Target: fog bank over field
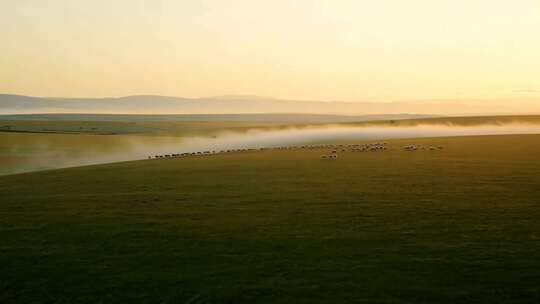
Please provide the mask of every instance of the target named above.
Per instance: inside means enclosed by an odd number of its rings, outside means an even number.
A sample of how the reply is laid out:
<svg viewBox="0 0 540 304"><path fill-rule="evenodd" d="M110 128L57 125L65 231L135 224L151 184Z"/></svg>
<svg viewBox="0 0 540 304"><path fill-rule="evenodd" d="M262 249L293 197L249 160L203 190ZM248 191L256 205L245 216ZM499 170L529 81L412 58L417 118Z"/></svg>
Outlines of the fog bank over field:
<svg viewBox="0 0 540 304"><path fill-rule="evenodd" d="M254 128L240 132L224 131L212 136L195 136L183 137L118 135L114 136L16 133L0 133L0 161L1 167L0 174L8 174L40 170L145 159L149 156L164 154L204 151L216 151L232 149L272 147L337 142L350 142L366 140L378 140L400 138L488 135L517 134L540 134L540 124L517 124L503 125L460 126L424 125L403 127L381 126L346 126L340 125L281 128L277 129L267 128Z"/></svg>

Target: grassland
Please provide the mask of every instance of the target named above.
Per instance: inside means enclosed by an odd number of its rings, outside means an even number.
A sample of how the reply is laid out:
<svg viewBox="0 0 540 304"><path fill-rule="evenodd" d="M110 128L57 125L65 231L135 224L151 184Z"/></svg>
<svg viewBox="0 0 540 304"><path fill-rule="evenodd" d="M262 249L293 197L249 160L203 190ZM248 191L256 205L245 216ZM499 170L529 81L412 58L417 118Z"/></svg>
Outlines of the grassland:
<svg viewBox="0 0 540 304"><path fill-rule="evenodd" d="M357 117L358 121L354 121L355 116L309 115L278 114L274 115L255 114L247 115L186 115L163 115L92 115L58 114L56 115L38 115L0 116L0 132L57 133L107 135L131 134L148 135L189 136L214 135L225 130L241 132L254 128L265 129L277 129L281 128L334 125L351 126L380 126L409 127L422 125L455 126L505 125L512 124L540 125L540 115L479 116L461 117L443 117L388 120L383 114L379 117L373 115L373 121L361 116Z"/></svg>
<svg viewBox="0 0 540 304"><path fill-rule="evenodd" d="M330 115L275 114L200 115L109 115L87 114L35 114L31 115L0 115L0 175L105 162L145 158L147 153L141 153L142 147L163 147L187 138L216 138L225 133L244 134L252 130L269 131L322 127L390 127L399 128L439 126L448 127L505 126L540 126L540 115L518 116L452 117L383 120L389 115L348 116ZM372 121L361 121L368 118L379 119ZM148 154L159 153L159 151L148 151Z"/></svg>
<svg viewBox="0 0 540 304"><path fill-rule="evenodd" d="M514 135L397 140L389 141L390 151L377 153L342 152L336 161L323 161L318 158L325 150L287 150L239 153L180 159L127 162L0 177L0 303L54 302L67 303L129 302L154 303L323 303L350 302L381 303L538 303L540 295L540 135ZM443 151L405 152L398 148L408 144L442 145Z"/></svg>
<svg viewBox="0 0 540 304"><path fill-rule="evenodd" d="M489 125L499 125L499 126L516 124L529 125L536 125L540 124L540 115L501 115L499 116L483 116L443 117L424 118L414 119L388 120L357 122L347 122L342 124L349 125L389 126L398 127L427 126L431 125L440 126L458 126L465 127Z"/></svg>
<svg viewBox="0 0 540 304"><path fill-rule="evenodd" d="M224 130L239 131L244 131L251 128L286 127L297 124L290 123L227 121L81 121L77 120L69 121L59 120L55 121L45 120L0 120L0 132L21 133L48 133L71 134L112 135L132 134L149 135L186 136L211 135Z"/></svg>
<svg viewBox="0 0 540 304"><path fill-rule="evenodd" d="M56 168L70 166L77 166L99 162L112 162L125 159L121 157L129 152L133 154L134 145L143 145L154 148L170 142L172 138L157 136L141 136L127 135L105 136L86 134L30 133L6 132L0 134L0 175Z"/></svg>
<svg viewBox="0 0 540 304"><path fill-rule="evenodd" d="M375 115L353 116L305 114L227 114L223 115L213 114L204 115L200 114L196 115L185 114L181 115L125 115L113 114L109 115L97 114L29 114L27 115L0 115L0 132L50 133L85 134L110 135L127 134L181 136L190 136L211 135L225 130L242 132L254 128L274 128L299 127L311 125L319 125L394 119L415 118L427 116L402 114L390 115Z"/></svg>

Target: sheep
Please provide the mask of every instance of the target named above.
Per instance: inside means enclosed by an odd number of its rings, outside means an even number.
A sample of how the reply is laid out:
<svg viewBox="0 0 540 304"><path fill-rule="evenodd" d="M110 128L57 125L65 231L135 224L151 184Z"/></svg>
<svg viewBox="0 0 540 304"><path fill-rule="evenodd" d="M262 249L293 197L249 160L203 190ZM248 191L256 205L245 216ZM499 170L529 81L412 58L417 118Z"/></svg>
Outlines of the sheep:
<svg viewBox="0 0 540 304"><path fill-rule="evenodd" d="M407 151L413 151L417 150L417 146L413 145L408 145L410 146L405 146L403 149Z"/></svg>
<svg viewBox="0 0 540 304"><path fill-rule="evenodd" d="M319 158L326 160L332 160L337 158L337 154L331 154L329 155L323 155Z"/></svg>

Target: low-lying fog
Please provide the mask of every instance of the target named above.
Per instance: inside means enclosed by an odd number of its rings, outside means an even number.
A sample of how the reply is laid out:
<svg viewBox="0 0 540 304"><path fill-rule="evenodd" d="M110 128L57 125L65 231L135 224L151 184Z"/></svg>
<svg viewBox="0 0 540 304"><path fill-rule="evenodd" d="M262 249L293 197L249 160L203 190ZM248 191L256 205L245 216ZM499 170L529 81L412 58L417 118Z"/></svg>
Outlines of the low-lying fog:
<svg viewBox="0 0 540 304"><path fill-rule="evenodd" d="M337 126L294 128L282 129L253 129L242 132L224 131L214 136L180 137L116 135L82 135L6 133L0 135L0 174L8 174L48 169L114 162L143 159L151 155L228 149L269 147L342 141L373 140L397 138L485 135L508 134L540 134L540 125L517 125L464 127L432 126L396 127Z"/></svg>

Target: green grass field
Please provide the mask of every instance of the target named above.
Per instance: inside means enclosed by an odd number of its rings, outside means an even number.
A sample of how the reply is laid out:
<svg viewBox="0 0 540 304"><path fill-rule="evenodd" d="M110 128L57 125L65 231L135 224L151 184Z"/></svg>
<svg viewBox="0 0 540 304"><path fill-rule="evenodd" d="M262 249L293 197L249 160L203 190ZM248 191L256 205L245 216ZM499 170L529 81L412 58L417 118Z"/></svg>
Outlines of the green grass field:
<svg viewBox="0 0 540 304"><path fill-rule="evenodd" d="M386 125L391 126L407 127L425 125L452 126L460 126L464 127L488 125L507 125L512 124L535 125L540 124L540 115L502 115L500 116L475 116L453 117L442 117L413 119L391 120L375 121L371 121L356 123L344 123L346 124L384 126Z"/></svg>
<svg viewBox="0 0 540 304"><path fill-rule="evenodd" d="M56 168L70 166L79 166L93 160L101 160L100 163L117 161L122 154L132 153L135 148L141 146L149 147L148 150L175 142L181 143L182 137L158 136L116 135L112 136L85 134L48 134L36 133L0 132L0 175ZM145 158L144 154L141 158Z"/></svg>
<svg viewBox="0 0 540 304"><path fill-rule="evenodd" d="M540 135L512 135L391 140L389 151L373 153L343 152L335 161L323 161L318 157L328 150L274 150L166 160L153 160L74 168L0 177L0 303L330 303L343 302L390 303L539 303L540 296ZM400 147L409 144L442 145L443 151L403 152Z"/></svg>
<svg viewBox="0 0 540 304"><path fill-rule="evenodd" d="M147 153L138 153L145 147L160 147L164 149L183 150L179 141L188 141L194 138L205 140L219 137L225 134L245 135L253 131L262 132L294 130L320 130L338 127L369 127L374 128L393 127L396 133L417 127L429 128L442 127L470 128L481 127L500 128L509 127L538 128L540 124L540 115L465 117L447 117L412 119L340 122L341 116L293 115L282 114L270 115L263 114L243 115L174 115L170 116L136 115L108 115L44 114L42 115L0 116L0 175L92 164L145 158ZM148 149L148 154L158 153L160 149ZM225 122L218 119L230 119ZM355 117L345 117L350 120ZM336 122L330 121L337 118ZM378 132L371 130L373 134Z"/></svg>
<svg viewBox="0 0 540 304"><path fill-rule="evenodd" d="M221 121L218 117L211 120L203 116L196 120L198 116L189 119L189 114L184 120L157 116L152 118L138 115L111 115L105 120L99 115L89 116L72 114L64 116L58 114L51 117L44 115L30 115L15 119L6 119L10 116L0 116L0 132L12 132L86 134L107 135L130 134L180 136L201 136L214 135L225 130L231 131L242 132L255 128L264 129L333 125L352 126L382 126L409 127L423 125L456 126L470 126L520 124L540 125L540 115L522 115L463 117L445 117L387 120L374 120L366 121L360 117L355 122L353 117L346 121L338 120L339 116L333 121L331 116L325 120L313 118L309 119L295 116L285 121L282 116L288 117L284 114L278 116L274 119L272 115L233 115L233 118L226 116ZM307 115L308 118L314 115ZM234 120L235 116L240 117Z"/></svg>
<svg viewBox="0 0 540 304"><path fill-rule="evenodd" d="M181 136L212 135L224 130L237 131L244 131L253 128L280 128L297 125L306 125L301 123L259 122L233 121L121 121L93 121L63 120L0 120L0 132L13 133L45 133L78 134L113 135L126 134L153 135Z"/></svg>

